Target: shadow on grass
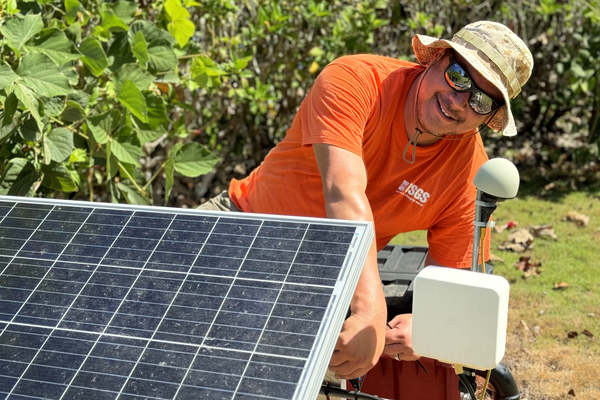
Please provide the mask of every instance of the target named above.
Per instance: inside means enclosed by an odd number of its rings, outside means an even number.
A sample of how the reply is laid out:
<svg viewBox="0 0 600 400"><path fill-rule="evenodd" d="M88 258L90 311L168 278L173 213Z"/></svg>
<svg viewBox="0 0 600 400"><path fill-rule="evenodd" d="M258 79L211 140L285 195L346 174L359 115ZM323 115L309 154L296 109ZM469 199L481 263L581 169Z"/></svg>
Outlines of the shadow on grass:
<svg viewBox="0 0 600 400"><path fill-rule="evenodd" d="M595 197L600 196L600 181L587 181L572 183L574 180L557 180L549 184L547 180L543 178L531 171L521 172L521 180L518 195L521 198L534 197L557 203L570 194L576 192L585 193L590 196Z"/></svg>

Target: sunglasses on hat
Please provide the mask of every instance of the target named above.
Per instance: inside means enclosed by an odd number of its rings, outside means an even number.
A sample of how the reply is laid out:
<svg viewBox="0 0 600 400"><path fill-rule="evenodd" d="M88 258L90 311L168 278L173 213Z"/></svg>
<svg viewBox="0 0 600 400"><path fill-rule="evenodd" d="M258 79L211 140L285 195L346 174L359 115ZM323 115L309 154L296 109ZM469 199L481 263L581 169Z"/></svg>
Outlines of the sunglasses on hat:
<svg viewBox="0 0 600 400"><path fill-rule="evenodd" d="M469 101L469 105L473 110L475 112L481 115L486 115L500 108L500 105L487 94L476 86L470 76L462 66L457 62L452 53L449 56L450 64L445 73L445 77L448 84L451 88L459 92L469 91L471 94Z"/></svg>

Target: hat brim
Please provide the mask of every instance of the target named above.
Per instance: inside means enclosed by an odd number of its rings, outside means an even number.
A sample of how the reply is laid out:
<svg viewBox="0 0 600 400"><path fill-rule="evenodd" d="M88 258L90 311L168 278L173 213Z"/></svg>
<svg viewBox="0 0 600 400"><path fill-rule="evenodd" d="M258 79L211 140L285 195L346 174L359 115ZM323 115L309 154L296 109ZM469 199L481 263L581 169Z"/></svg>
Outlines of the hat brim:
<svg viewBox="0 0 600 400"><path fill-rule="evenodd" d="M476 70L488 81L496 87L502 94L504 100L504 104L494 115L487 125L494 129L500 131L506 136L514 136L517 132L510 106L510 98L507 90L499 74L492 68L491 61L487 64L481 61L489 59L473 45L461 39L454 41L450 41L417 34L413 39L413 49L418 62L423 65L429 64L438 49L451 48L457 52Z"/></svg>

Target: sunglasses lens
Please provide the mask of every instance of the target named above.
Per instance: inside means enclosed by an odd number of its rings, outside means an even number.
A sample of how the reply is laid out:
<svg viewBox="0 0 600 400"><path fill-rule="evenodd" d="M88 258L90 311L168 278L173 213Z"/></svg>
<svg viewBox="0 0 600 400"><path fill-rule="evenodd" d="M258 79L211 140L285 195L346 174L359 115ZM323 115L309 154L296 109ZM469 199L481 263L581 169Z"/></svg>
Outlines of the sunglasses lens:
<svg viewBox="0 0 600 400"><path fill-rule="evenodd" d="M452 64L446 71L446 78L449 84L454 88L458 90L465 90L471 88L471 79L469 75L457 64Z"/></svg>
<svg viewBox="0 0 600 400"><path fill-rule="evenodd" d="M487 95L481 92L477 92L472 94L469 102L472 109L476 112L484 115L489 113L493 111L494 107L494 101Z"/></svg>
<svg viewBox="0 0 600 400"><path fill-rule="evenodd" d="M458 64L454 61L446 71L445 76L448 83L452 88L458 91L464 91L468 90L472 92L469 102L471 108L477 113L484 115L488 114L494 110L497 106L490 96L481 91L477 87L472 85L471 79L467 72Z"/></svg>

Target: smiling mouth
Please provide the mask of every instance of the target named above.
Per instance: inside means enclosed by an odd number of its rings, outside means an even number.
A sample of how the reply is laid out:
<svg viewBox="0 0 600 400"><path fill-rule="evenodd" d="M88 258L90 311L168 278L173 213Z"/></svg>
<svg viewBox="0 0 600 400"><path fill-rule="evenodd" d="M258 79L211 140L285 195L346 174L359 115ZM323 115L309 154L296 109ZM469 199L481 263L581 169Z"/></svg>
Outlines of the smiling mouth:
<svg viewBox="0 0 600 400"><path fill-rule="evenodd" d="M450 119L455 120L443 107L441 103L438 98L438 104L441 111L446 117Z"/></svg>

